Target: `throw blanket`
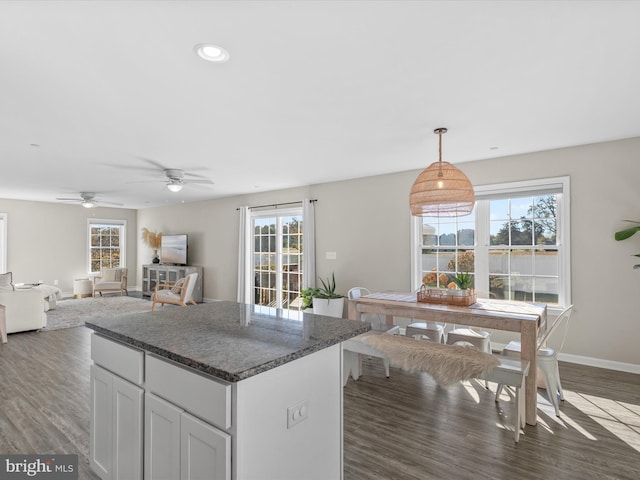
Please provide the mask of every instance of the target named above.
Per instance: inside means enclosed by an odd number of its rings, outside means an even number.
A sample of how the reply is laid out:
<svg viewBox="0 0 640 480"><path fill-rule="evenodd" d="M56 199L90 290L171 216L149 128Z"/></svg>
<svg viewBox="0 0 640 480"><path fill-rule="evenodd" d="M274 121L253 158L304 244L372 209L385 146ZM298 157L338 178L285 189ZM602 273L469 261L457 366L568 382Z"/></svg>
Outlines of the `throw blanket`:
<svg viewBox="0 0 640 480"><path fill-rule="evenodd" d="M443 386L448 386L456 382L473 378L482 378L493 368L499 365L499 360L490 354L479 351L473 348L451 345L438 344L433 342L392 335L383 334L366 336L359 340L386 355L392 366L400 368L410 373L425 372L432 376L437 383Z"/></svg>

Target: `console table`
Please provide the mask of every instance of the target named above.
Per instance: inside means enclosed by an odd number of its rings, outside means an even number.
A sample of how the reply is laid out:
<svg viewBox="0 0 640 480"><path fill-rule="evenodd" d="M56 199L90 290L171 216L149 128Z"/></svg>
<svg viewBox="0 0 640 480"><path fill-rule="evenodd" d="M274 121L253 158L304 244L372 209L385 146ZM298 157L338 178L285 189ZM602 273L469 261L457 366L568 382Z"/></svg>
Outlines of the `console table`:
<svg viewBox="0 0 640 480"><path fill-rule="evenodd" d="M202 303L202 298L203 268L196 266L178 266L155 264L143 265L142 278L142 291L144 296L152 296L156 285L166 283L175 283L178 279L186 277L189 273L198 273L196 284L193 293L193 300L199 303Z"/></svg>

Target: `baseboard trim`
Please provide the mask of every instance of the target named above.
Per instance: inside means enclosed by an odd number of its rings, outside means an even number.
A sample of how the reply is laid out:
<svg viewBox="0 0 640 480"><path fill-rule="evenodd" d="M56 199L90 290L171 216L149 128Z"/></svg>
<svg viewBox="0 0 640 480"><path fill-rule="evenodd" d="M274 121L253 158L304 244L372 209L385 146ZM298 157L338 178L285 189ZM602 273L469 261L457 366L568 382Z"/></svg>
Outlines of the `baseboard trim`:
<svg viewBox="0 0 640 480"><path fill-rule="evenodd" d="M640 374L640 365L622 362L613 361L577 355L562 353L560 353L558 357L559 360L564 362L606 369L635 374ZM492 349L496 352L501 352L506 345L492 342Z"/></svg>
<svg viewBox="0 0 640 480"><path fill-rule="evenodd" d="M607 369L636 374L640 374L640 365L622 362L613 361L583 356L560 353L558 357L560 361Z"/></svg>

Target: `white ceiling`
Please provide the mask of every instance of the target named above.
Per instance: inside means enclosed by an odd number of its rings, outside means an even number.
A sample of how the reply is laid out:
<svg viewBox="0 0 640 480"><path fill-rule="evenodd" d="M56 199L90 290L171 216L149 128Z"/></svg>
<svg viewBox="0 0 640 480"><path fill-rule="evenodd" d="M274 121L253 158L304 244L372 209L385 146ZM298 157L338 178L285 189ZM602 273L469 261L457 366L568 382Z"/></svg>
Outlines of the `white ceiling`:
<svg viewBox="0 0 640 480"><path fill-rule="evenodd" d="M81 191L97 192L97 198L136 208L191 201L423 168L437 159L436 126L450 128L443 138L444 159L454 163L640 136L640 1L167 1L5 1L0 2L0 198L53 201L58 197L77 197ZM214 185L188 185L178 194L164 188L162 167L183 169L214 181ZM194 45L210 41L226 48L232 57L225 65L205 62L193 53Z"/></svg>

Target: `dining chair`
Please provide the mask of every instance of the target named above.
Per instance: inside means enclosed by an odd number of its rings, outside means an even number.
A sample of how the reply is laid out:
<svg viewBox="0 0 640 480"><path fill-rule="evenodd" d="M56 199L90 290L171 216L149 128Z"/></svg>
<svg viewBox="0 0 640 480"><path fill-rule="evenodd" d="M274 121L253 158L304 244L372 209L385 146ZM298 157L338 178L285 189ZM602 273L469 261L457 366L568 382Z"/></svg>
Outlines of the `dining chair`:
<svg viewBox="0 0 640 480"><path fill-rule="evenodd" d="M350 372L353 378L357 380L361 373L361 359L360 355L367 355L369 359L373 357L380 358L383 362L386 377L389 378L390 374L389 369L390 363L387 357L382 353L361 342L360 340L370 334L379 334L384 333L397 335L399 332L399 326L387 326L385 320L381 315L375 314L363 313L360 320L372 323L372 330L343 343L343 350L345 357L345 384L346 378ZM354 300L371 293L366 287L352 287L347 293L348 300Z"/></svg>
<svg viewBox="0 0 640 480"><path fill-rule="evenodd" d="M186 307L187 303L196 304L192 297L198 274L194 272L179 280L173 284L160 284L155 286L153 297L152 311L154 311L157 303L159 303L164 306L164 304L171 304Z"/></svg>
<svg viewBox="0 0 640 480"><path fill-rule="evenodd" d="M376 330L382 330L385 323L385 319L381 315L370 313L363 313L360 320L369 322L372 324L372 328ZM371 294L371 292L367 288L363 287L352 287L347 293L347 299L352 300Z"/></svg>
<svg viewBox="0 0 640 480"><path fill-rule="evenodd" d="M538 343L536 358L539 373L540 371L544 379L549 400L554 407L556 416L560 416L559 407L559 399L564 401L564 397L560 378L558 364L558 354L563 348L568 330L569 323L573 310L573 305L570 305L557 316L554 322L541 338ZM502 354L514 357L520 357L521 347L521 343L517 341L512 341L503 349ZM559 329L563 324L564 327L560 344L557 349L546 346L546 342L555 331ZM499 384L496 393L496 401L502 390L503 385Z"/></svg>
<svg viewBox="0 0 640 480"><path fill-rule="evenodd" d="M479 350L488 353L492 353L490 338L490 333L486 331L465 326L455 327L447 333L446 343L451 345L456 344L462 344L469 343ZM476 290L477 297L480 297L484 295ZM491 297L491 293L485 295Z"/></svg>

